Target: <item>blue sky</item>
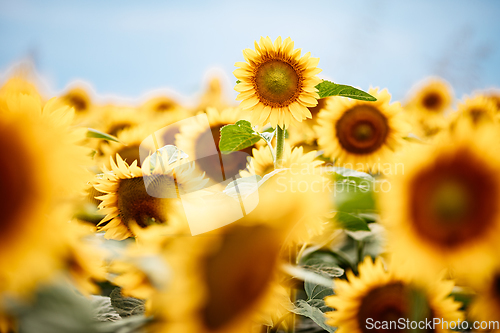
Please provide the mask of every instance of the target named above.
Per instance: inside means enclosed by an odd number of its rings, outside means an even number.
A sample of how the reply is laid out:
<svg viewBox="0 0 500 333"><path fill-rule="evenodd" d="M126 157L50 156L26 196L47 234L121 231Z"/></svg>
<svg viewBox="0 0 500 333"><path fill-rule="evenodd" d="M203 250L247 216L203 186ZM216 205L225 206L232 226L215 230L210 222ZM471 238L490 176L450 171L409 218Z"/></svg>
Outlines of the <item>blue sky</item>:
<svg viewBox="0 0 500 333"><path fill-rule="evenodd" d="M476 90L500 86L500 2L495 0L399 1L394 0L314 1L237 1L221 0L204 2L191 0L179 1L39 1L30 0L10 1L0 0L0 73L5 73L13 63L27 57L34 58L36 67L51 91L58 92L77 79L90 83L99 95L112 95L137 98L155 89L170 88L185 96L193 96L203 88L208 74L216 72L225 74L225 88L232 99L237 94L232 91L234 63L243 60L242 49L253 47L253 41L261 36L292 38L296 46L320 59L321 77L366 89L370 86L387 87L396 99L402 99L413 84L429 75L440 75L451 83L458 97Z"/></svg>

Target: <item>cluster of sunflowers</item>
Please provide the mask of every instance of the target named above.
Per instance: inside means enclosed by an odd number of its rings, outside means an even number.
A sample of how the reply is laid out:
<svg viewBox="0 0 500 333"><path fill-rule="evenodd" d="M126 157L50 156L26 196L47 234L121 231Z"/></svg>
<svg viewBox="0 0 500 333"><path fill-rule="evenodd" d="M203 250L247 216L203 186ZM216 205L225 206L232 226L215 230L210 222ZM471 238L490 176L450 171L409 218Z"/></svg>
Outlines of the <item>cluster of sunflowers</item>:
<svg viewBox="0 0 500 333"><path fill-rule="evenodd" d="M431 78L415 86L404 103L392 102L388 90L371 89L367 92L319 79L318 59L295 49L291 38L272 40L268 37L243 52L245 62L235 63L239 106L225 100L218 79L213 80L195 107L187 107L167 96L155 96L139 106L108 105L95 102L88 89L77 86L48 101L24 75L10 78L0 90L0 143L4 153L0 155L0 332L94 333L113 332L223 333L254 332L358 332L394 330L464 331L471 330L500 331L500 176L499 133L500 93L491 90L455 102L451 88L443 79Z"/></svg>

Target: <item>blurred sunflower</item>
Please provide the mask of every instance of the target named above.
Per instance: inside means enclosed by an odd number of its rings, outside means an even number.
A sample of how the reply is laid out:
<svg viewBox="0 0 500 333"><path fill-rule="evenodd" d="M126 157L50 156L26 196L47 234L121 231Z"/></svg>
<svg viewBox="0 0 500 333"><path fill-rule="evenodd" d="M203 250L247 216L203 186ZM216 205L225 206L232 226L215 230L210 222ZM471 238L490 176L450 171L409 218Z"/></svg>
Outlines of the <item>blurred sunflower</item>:
<svg viewBox="0 0 500 333"><path fill-rule="evenodd" d="M85 88L79 86L71 89L64 94L59 100L74 109L77 115L81 115L88 114L92 107L92 103L91 98L88 92Z"/></svg>
<svg viewBox="0 0 500 333"><path fill-rule="evenodd" d="M413 94L405 104L404 108L408 113L414 127L412 130L420 137L428 137L433 135L440 131L446 124L446 114L451 108L453 100L453 91L449 84L445 81L439 78L430 78L421 83L415 88Z"/></svg>
<svg viewBox="0 0 500 333"><path fill-rule="evenodd" d="M364 261L359 265L359 276L355 276L351 271L347 273L348 281L335 279L335 290L336 294L325 298L325 304L336 310L326 313L327 324L338 327L337 332L341 333L348 332L357 333L374 331L378 332L397 331L393 328L368 329L369 320L380 323L393 321L398 322L399 318L410 319L413 315L413 298L420 293L424 297L427 309L426 313L417 320L427 320L432 322L434 318L450 322L455 322L463 319L463 314L459 310L461 303L454 301L452 297L448 297L453 288L453 282L441 280L418 282L398 271L384 269L382 261L379 257L374 263L370 257L366 257ZM437 332L449 332L442 329L441 325L435 325Z"/></svg>
<svg viewBox="0 0 500 333"><path fill-rule="evenodd" d="M110 158L111 169L103 168L104 174L94 186L96 190L108 194L98 197L102 201L99 207L106 216L98 225L98 231L106 231L105 238L121 240L134 235L130 226L135 224L144 229L151 224L166 224L173 227L179 224L184 224L185 217L178 193L190 193L204 187L207 181L203 176L196 173L194 167L190 164L169 163L169 157L165 153L154 166L148 156L141 168L137 167L137 160L128 165L117 153L116 163Z"/></svg>
<svg viewBox="0 0 500 333"><path fill-rule="evenodd" d="M243 110L252 110L252 125L265 125L269 123L274 127L288 128L290 124L302 121L307 118L311 118L311 113L308 108L317 105L319 96L315 87L321 80L316 75L322 71L317 66L320 58L311 58L309 52L300 58L301 49L293 50L294 43L290 38L286 38L283 42L280 36L275 40L274 45L269 37L261 38L259 44L255 41L255 50L245 49L243 53L246 62L238 62L234 65L238 67L233 73L240 82L235 86L235 90L239 92L237 99L242 101L240 106Z"/></svg>
<svg viewBox="0 0 500 333"><path fill-rule="evenodd" d="M110 142L106 145L102 145L102 155L97 157L97 164L100 165L105 164L108 169L111 168L110 162L110 157L113 158L118 155L129 165L135 161L137 161L137 166L141 168L140 147L142 142L153 133L156 127L148 123L144 123L129 129L125 129L119 132L117 139L121 142Z"/></svg>
<svg viewBox="0 0 500 333"><path fill-rule="evenodd" d="M279 291L278 280L280 253L284 235L278 230L266 223L262 216L256 217L251 214L243 219L253 219L245 224L234 223L202 236L174 239L161 251L173 272L167 290L152 295L150 311L157 319L156 325L151 328L151 332L167 332L226 333L249 332L255 326L259 326L268 321L279 311L285 311L289 303L281 304L281 295Z"/></svg>
<svg viewBox="0 0 500 333"><path fill-rule="evenodd" d="M198 105L194 111L205 110L210 107L222 110L232 106L227 100L226 96L224 96L220 78L214 77L209 80L208 85L201 97Z"/></svg>
<svg viewBox="0 0 500 333"><path fill-rule="evenodd" d="M500 161L495 144L499 140L494 127L486 126L474 130L468 120L457 123L454 133L442 137L436 145L427 145L415 147L403 156L404 172L390 177L391 190L381 196L382 212L389 234L389 247L395 254L413 258L411 268L418 270L425 267L424 272L437 272L446 267L454 269L457 274L471 276L479 278L487 274L494 264L497 255L500 231L500 210L497 203L500 198L500 177L498 171Z"/></svg>
<svg viewBox="0 0 500 333"><path fill-rule="evenodd" d="M477 95L473 97L468 97L458 104L458 108L457 112L452 115L451 124L452 122L452 129L458 119L464 118L476 125L484 123L488 123L496 121L497 111L495 102L483 95Z"/></svg>
<svg viewBox="0 0 500 333"><path fill-rule="evenodd" d="M289 144L285 144L284 153L284 163L281 167L301 170L306 169L313 173L317 167L325 162L315 159L317 151L311 151L307 153L304 153L303 147L296 147L292 149ZM252 155L248 167L249 171L245 170L241 172L242 177L250 176L252 174L263 176L273 171L274 171L274 164L273 157L268 146L262 146L259 148L254 148L252 151Z"/></svg>
<svg viewBox="0 0 500 333"><path fill-rule="evenodd" d="M498 270L496 270L476 286L478 292L471 305L469 311L471 319L479 321L500 321L500 275ZM499 329L491 331L496 332L500 331Z"/></svg>
<svg viewBox="0 0 500 333"><path fill-rule="evenodd" d="M117 136L119 132L125 129L131 129L148 120L148 115L140 113L134 108L111 105L106 105L98 109L94 115L93 119L94 119L95 128L105 133Z"/></svg>
<svg viewBox="0 0 500 333"><path fill-rule="evenodd" d="M38 282L47 278L62 264L64 253L60 246L60 239L54 231L62 229L71 216L70 206L84 187L89 175L84 168L89 164L88 149L76 145L85 138L86 131L72 127L73 115L67 107L55 109L56 102L52 99L42 108L38 97L24 94L13 94L3 98L0 110L0 145L3 151L0 161L0 210L2 211L0 243L0 294L25 295L30 293Z"/></svg>
<svg viewBox="0 0 500 333"><path fill-rule="evenodd" d="M409 128L403 117L402 109L399 103L389 104L391 96L386 89L381 91L371 88L368 92L378 99L374 102L369 102L340 98L331 99L326 108L321 111L318 116L318 125L314 127L318 135L319 148L324 150L324 155L331 158L338 165L362 171L380 172L383 164L389 161L393 153L402 147L404 143L403 137L408 134Z"/></svg>
<svg viewBox="0 0 500 333"><path fill-rule="evenodd" d="M93 232L96 227L82 223L77 221L73 221L67 224L65 229L61 230L63 233L61 236L63 245L65 249L64 264L71 280L78 288L82 293L89 294L95 294L99 292L99 288L96 283L105 280L106 271L105 273L104 253L97 248L97 244L90 239L95 235Z"/></svg>
<svg viewBox="0 0 500 333"><path fill-rule="evenodd" d="M0 103L5 103L6 101L14 96L17 96L21 94L30 96L35 99L38 103L42 103L42 98L38 90L33 82L29 78L30 74L22 72L8 79L0 89ZM3 106L4 109L8 106Z"/></svg>
<svg viewBox="0 0 500 333"><path fill-rule="evenodd" d="M238 175L239 171L245 169L247 164L247 156L251 155L253 146L244 149L240 151L241 153L222 154L219 148L220 134L220 130L223 126L236 123L238 120L245 119L245 114L239 108L228 108L222 111L212 108L207 108L206 112L210 129L206 128L206 123L197 118L196 120L184 125L180 129L180 133L176 135L176 146L186 153L192 161L195 161L196 168L205 173L207 177L211 180L211 184L219 183L236 175Z"/></svg>
<svg viewBox="0 0 500 333"><path fill-rule="evenodd" d="M167 113L179 111L181 107L176 101L166 96L159 96L148 99L140 108L141 112L142 111L158 113Z"/></svg>

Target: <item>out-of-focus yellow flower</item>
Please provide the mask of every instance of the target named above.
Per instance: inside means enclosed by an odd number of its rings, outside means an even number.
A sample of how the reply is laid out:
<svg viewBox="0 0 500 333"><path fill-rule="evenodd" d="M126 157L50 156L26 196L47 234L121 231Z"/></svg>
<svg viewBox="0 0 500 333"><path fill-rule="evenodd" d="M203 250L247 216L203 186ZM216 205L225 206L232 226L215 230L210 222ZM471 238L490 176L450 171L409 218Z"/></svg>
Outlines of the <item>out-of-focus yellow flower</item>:
<svg viewBox="0 0 500 333"><path fill-rule="evenodd" d="M387 193L381 193L382 215L388 230L389 249L397 256L412 258L409 269L418 270L420 274L435 273L446 267L454 269L459 276L465 275L471 278L480 278L489 273L497 258L500 230L500 210L497 205L500 198L500 177L498 170L500 163L498 152L498 137L494 127L484 126L473 130L469 121L460 121L455 127L455 131L439 138L435 145L422 145L406 152L402 159L404 171L388 178L391 188Z"/></svg>
<svg viewBox="0 0 500 333"><path fill-rule="evenodd" d="M418 136L422 138L430 137L436 134L445 127L447 122L446 118L447 114L451 109L453 101L453 91L449 84L445 81L439 78L429 78L415 86L408 100L403 106L413 126L412 131Z"/></svg>
<svg viewBox="0 0 500 333"><path fill-rule="evenodd" d="M404 119L401 106L398 102L389 104L391 96L386 89L381 91L371 88L368 92L378 99L374 102L370 102L339 98L332 99L328 102L327 107L318 114L318 125L314 127L318 134L318 142L320 149L324 149L324 155L333 159L337 165L361 171L379 172L384 164L391 160L393 154L404 146L403 137L408 134L410 128Z"/></svg>
<svg viewBox="0 0 500 333"><path fill-rule="evenodd" d="M42 99L35 85L29 81L25 75L18 75L10 78L0 89L0 103L4 103L7 100L15 96L22 95L26 95L30 96L35 99L38 103L42 103Z"/></svg>
<svg viewBox="0 0 500 333"><path fill-rule="evenodd" d="M322 71L317 66L320 58L311 58L310 52L301 57L301 49L294 50L294 43L289 37L282 41L281 37L276 38L274 45L269 37L261 38L259 44L255 41L255 50L245 49L243 53L246 62L238 62L234 65L238 67L233 73L240 82L235 86L235 90L239 92L237 99L242 101L240 106L243 110L252 110L252 125L265 125L269 123L274 127L288 128L291 123L301 122L307 118L311 118L311 113L308 108L317 105L319 96L315 87L322 80L315 76Z"/></svg>
<svg viewBox="0 0 500 333"><path fill-rule="evenodd" d="M370 330L369 325L376 322L380 325L391 322L399 323L399 318L406 320L412 317L413 296L420 293L424 296L428 310L425 318L432 322L434 318L449 322L455 322L463 319L463 315L459 310L461 304L449 296L453 288L454 282L436 279L427 281L416 281L396 267L386 270L379 257L374 263L370 257L366 257L364 261L359 266L359 276L355 276L351 271L347 272L348 281L339 279L335 279L335 295L326 297L325 304L337 310L325 313L328 319L327 324L338 328L337 332L342 333L347 332L360 333ZM442 329L441 325L435 326L437 332L451 332L451 329ZM395 330L394 326L376 330L385 331Z"/></svg>
<svg viewBox="0 0 500 333"><path fill-rule="evenodd" d="M229 103L225 96L224 96L220 78L216 77L210 78L210 80L206 89L201 96L199 105L194 109L197 111L205 110L208 108L215 108L221 110L234 106Z"/></svg>
<svg viewBox="0 0 500 333"><path fill-rule="evenodd" d="M120 142L110 142L106 145L102 145L102 154L96 158L98 166L104 164L108 169L112 167L109 163L110 157L114 159L117 154L126 162L130 165L136 160L139 168L141 165L140 150L140 146L143 141L154 132L155 128L148 123L145 123L138 126L120 131L117 138Z"/></svg>
<svg viewBox="0 0 500 333"><path fill-rule="evenodd" d="M38 97L27 94L14 94L3 97L0 109L0 143L3 153L0 157L0 208L2 212L0 242L0 294L9 293L15 296L28 294L35 288L37 283L46 279L63 263L64 250L60 248L62 241L55 230L63 229L71 216L70 206L83 189L90 175L84 168L89 164L88 149L76 145L85 138L86 131L72 128L73 114L65 108L54 109L55 101L51 100L42 108Z"/></svg>
<svg viewBox="0 0 500 333"><path fill-rule="evenodd" d="M450 122L452 130L459 118L464 118L472 123L472 124L477 125L484 123L490 123L496 121L497 112L496 105L492 100L483 95L477 95L473 97L468 97L463 100L458 106L458 111L452 115Z"/></svg>
<svg viewBox="0 0 500 333"><path fill-rule="evenodd" d="M64 94L59 100L71 107L75 110L76 115L88 115L92 108L92 101L90 96L87 90L81 86L77 86L72 88Z"/></svg>
<svg viewBox="0 0 500 333"><path fill-rule="evenodd" d="M470 306L469 313L472 320L487 322L494 321L500 321L500 275L497 268L497 270L492 271L492 273L480 281L475 287L478 292ZM497 325L497 328L490 327L491 332L499 332L500 330ZM487 330L483 327L485 331Z"/></svg>
<svg viewBox="0 0 500 333"><path fill-rule="evenodd" d="M99 292L99 288L96 284L96 282L105 280L106 270L105 272L104 252L98 249L97 242L92 242L90 238L95 236L94 231L95 227L76 221L66 224L65 229L61 229L61 241L63 242L66 253L64 257L64 263L71 279L74 284L78 287L81 292L88 294L92 293L95 294Z"/></svg>

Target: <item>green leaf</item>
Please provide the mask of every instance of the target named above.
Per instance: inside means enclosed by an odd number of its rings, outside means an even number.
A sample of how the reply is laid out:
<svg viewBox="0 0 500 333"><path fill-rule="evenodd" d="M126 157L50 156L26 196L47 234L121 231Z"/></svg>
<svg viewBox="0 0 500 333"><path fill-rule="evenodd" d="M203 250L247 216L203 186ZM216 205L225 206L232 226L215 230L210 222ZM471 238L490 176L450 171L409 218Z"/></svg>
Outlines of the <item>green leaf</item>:
<svg viewBox="0 0 500 333"><path fill-rule="evenodd" d="M114 322L110 322L100 323L98 326L98 333L136 333L143 332L141 329L153 320L151 317L146 317L142 315L136 315Z"/></svg>
<svg viewBox="0 0 500 333"><path fill-rule="evenodd" d="M112 306L118 313L122 317L128 317L133 315L144 314L145 310L145 301L131 297L126 297L121 294L121 288L115 288L111 293L110 297Z"/></svg>
<svg viewBox="0 0 500 333"><path fill-rule="evenodd" d="M323 169L324 171L325 172L335 177L335 180L339 181L347 179L348 180L357 180L358 182L362 180L374 181L374 178L370 174L342 167L340 167L331 166Z"/></svg>
<svg viewBox="0 0 500 333"><path fill-rule="evenodd" d="M375 196L374 195L375 180L371 175L358 171L342 168L329 168L327 170L334 179L334 191L331 192L332 200L337 211L352 213L371 213L376 212Z"/></svg>
<svg viewBox="0 0 500 333"><path fill-rule="evenodd" d="M241 80L237 80L236 83L237 84L241 83Z"/></svg>
<svg viewBox="0 0 500 333"><path fill-rule="evenodd" d="M109 297L97 296L91 296L91 305L94 313L94 317L97 321L104 322L114 322L122 319L116 310L112 307L111 301Z"/></svg>
<svg viewBox="0 0 500 333"><path fill-rule="evenodd" d="M25 333L100 333L97 329L98 321L94 319L95 315L92 310L91 303L87 298L79 295L72 289L65 285L43 285L34 293L32 303L16 304L15 300L4 302L9 306L18 307L13 309L9 309L16 318L19 324L20 332Z"/></svg>
<svg viewBox="0 0 500 333"><path fill-rule="evenodd" d="M328 288L333 288L333 283L332 279L314 271L303 267L290 265L291 264L285 264L283 267L284 271L293 277L305 282L308 281L311 283L322 286Z"/></svg>
<svg viewBox="0 0 500 333"><path fill-rule="evenodd" d="M313 306L312 304L316 305L321 305L321 301L317 300L311 304L310 303L303 300L298 300L294 309L292 309L292 312L307 317L311 319L319 326L328 332L333 333L336 331L336 328L330 326L325 323L326 319L324 312L320 310L319 306Z"/></svg>
<svg viewBox="0 0 500 333"><path fill-rule="evenodd" d="M371 95L363 91L350 86L337 84L326 80L322 81L324 82L319 83L316 87L319 91L320 98L323 98L331 96L341 96L359 100L368 101L376 101L377 99Z"/></svg>
<svg viewBox="0 0 500 333"><path fill-rule="evenodd" d="M88 127L87 136L89 138L95 138L107 140L116 142L121 143L117 138L109 134L104 133L95 129L89 128Z"/></svg>
<svg viewBox="0 0 500 333"><path fill-rule="evenodd" d="M363 219L353 214L348 213L344 212L337 212L334 217L334 219L339 226L344 229L351 231L370 231L367 222Z"/></svg>
<svg viewBox="0 0 500 333"><path fill-rule="evenodd" d="M251 126L251 123L245 120L239 120L233 125L227 125L221 128L220 132L221 136L219 143L219 147L220 151L224 154L228 154L232 152L244 149L253 145L261 139L261 135L253 130Z"/></svg>

